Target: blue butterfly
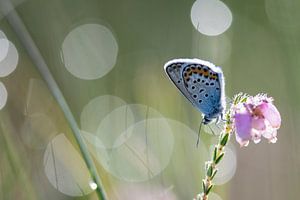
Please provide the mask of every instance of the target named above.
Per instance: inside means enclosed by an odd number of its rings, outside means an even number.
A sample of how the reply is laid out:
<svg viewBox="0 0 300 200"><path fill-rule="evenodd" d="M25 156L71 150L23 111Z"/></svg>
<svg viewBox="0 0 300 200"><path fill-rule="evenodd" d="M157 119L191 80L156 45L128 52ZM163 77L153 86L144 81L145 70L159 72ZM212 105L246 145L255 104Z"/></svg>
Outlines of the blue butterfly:
<svg viewBox="0 0 300 200"><path fill-rule="evenodd" d="M224 82L223 72L220 67L217 67L213 64L209 62L198 59L175 59L165 63L164 68L166 73L170 79L180 91L199 111L203 113L203 120L201 124L209 124L212 120L216 119L218 121L223 115L224 110L226 105L225 101Z"/></svg>

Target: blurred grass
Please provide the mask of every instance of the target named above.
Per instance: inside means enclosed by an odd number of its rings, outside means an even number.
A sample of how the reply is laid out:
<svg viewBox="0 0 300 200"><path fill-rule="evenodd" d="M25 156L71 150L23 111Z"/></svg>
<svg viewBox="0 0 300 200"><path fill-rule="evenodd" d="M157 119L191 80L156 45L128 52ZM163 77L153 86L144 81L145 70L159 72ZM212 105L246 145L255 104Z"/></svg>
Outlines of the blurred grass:
<svg viewBox="0 0 300 200"><path fill-rule="evenodd" d="M268 19L263 1L224 1L233 12L233 22L231 28L220 37L209 37L201 35L193 28L189 17L192 1L145 1L131 0L126 2L93 0L86 2L75 0L60 1L56 0L49 1L27 0L18 5L16 9L38 47L49 68L63 93L78 124L82 109L91 99L97 96L108 94L120 97L128 103L139 103L153 107L166 117L181 121L196 132L200 121L200 115L178 92L171 84L164 74L162 67L167 60L177 57L197 57L209 60L222 67L225 74L227 97L241 91L253 94L266 92L273 96L283 116L283 126L279 133L279 142L275 145L260 144L256 145L251 144L247 149L237 149L238 163L235 177L226 184L214 189L224 199L296 199L300 195L298 188L300 177L300 150L298 129L300 96L299 91L299 47L300 41L298 28L280 28ZM44 149L33 149L24 143L20 137L20 131L25 119L24 112L29 81L31 78L42 79L13 30L3 16L0 22L0 28L17 47L19 54L19 63L16 71L9 76L1 79L8 91L9 97L6 107L0 112L1 126L0 144L1 166L0 199L96 199L95 193L81 197L71 197L64 195L51 186L45 175L42 162ZM117 62L112 71L101 79L86 81L74 77L66 69L61 60L61 44L70 30L84 23L99 23L109 27L118 41L119 51ZM173 160L162 173L148 182L141 184L173 186L172 191L181 199L190 198L200 190L201 176L195 178L195 182L181 178L185 173L197 171L201 174L203 166L196 153L191 155L184 146L180 146L184 136L175 139L178 145ZM78 151L79 149L68 125L58 105L54 103L47 114L55 124L60 133L64 133ZM97 163L97 169L108 191L110 199L118 199L118 185L130 184L109 174L101 165ZM202 139L206 146L210 145L211 136L202 133ZM231 49L223 48L224 40L228 40ZM211 49L213 44L218 49L226 49L217 53ZM190 157L189 166L184 165L184 157ZM296 23L299 19L288 18ZM223 54L228 54L228 58L222 58ZM188 184L190 190L183 190ZM178 170L183 170L182 174L177 174ZM288 11L281 16L289 15Z"/></svg>

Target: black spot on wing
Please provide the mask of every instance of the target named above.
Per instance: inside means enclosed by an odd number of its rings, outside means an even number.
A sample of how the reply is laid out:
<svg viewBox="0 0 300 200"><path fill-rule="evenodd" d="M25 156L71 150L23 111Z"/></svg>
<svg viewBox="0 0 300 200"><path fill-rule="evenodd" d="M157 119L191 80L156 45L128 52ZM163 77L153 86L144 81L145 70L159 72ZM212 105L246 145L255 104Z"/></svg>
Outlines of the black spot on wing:
<svg viewBox="0 0 300 200"><path fill-rule="evenodd" d="M186 63L173 63L166 67L165 71L170 79L182 94L194 105L195 105L195 99L193 98L191 93L187 90L186 84L184 81L184 77L182 76L188 76L188 74L184 73L183 75L183 69L186 65Z"/></svg>

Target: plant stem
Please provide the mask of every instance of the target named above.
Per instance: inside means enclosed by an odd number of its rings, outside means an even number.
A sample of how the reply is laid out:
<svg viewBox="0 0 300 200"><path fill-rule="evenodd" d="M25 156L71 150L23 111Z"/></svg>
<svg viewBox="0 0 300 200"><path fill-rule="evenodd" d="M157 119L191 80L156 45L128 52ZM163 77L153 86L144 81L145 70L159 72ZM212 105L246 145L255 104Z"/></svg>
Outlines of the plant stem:
<svg viewBox="0 0 300 200"><path fill-rule="evenodd" d="M203 192L202 193L197 195L197 197L193 200L208 200L209 194L211 191L214 185L213 185L212 181L217 173L218 169L217 170L217 166L223 158L225 154L225 147L230 139L231 134L233 129L232 128L231 114L230 110L226 113L225 117L226 121L224 128L221 134L220 135L218 142L215 146L213 151L211 160L206 162L205 165L206 173L205 177L202 181L202 188Z"/></svg>
<svg viewBox="0 0 300 200"><path fill-rule="evenodd" d="M84 141L81 135L81 133L76 121L64 97L51 73L46 63L37 47L23 22L16 11L14 10L10 0L0 1L0 11L10 11L6 16L8 21L18 36L23 45L27 51L28 54L31 58L37 69L46 82L49 89L58 103L64 114L73 132L73 134L78 144L83 157L91 176L93 180L97 185L96 191L98 196L98 200L106 200L107 197L103 189L103 185L99 176L96 169L95 165Z"/></svg>

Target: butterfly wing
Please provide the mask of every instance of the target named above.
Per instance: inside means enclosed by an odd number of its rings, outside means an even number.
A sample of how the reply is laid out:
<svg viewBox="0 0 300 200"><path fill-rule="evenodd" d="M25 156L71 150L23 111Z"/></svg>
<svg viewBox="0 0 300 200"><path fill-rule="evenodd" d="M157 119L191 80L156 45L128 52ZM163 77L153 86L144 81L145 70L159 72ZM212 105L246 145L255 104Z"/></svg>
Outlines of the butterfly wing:
<svg viewBox="0 0 300 200"><path fill-rule="evenodd" d="M187 89L184 82L182 75L183 70L188 63L185 62L185 59L175 59L168 62L164 65L164 69L166 73L170 79L183 95L195 106L196 106L196 102L195 101L191 96L190 92Z"/></svg>
<svg viewBox="0 0 300 200"><path fill-rule="evenodd" d="M221 68L217 67L209 62L198 59L176 59L168 62L165 66L165 70L168 75L172 81L188 100L202 112L203 114L208 116L213 115L216 110L221 110L225 109L225 104L224 83L223 74ZM177 70L177 66L179 67Z"/></svg>
<svg viewBox="0 0 300 200"><path fill-rule="evenodd" d="M215 112L218 108L222 106L221 103L222 89L220 78L222 75L222 73L218 71L221 69L214 66L214 65L205 61L199 60L195 60L198 62L193 62L187 65L186 66L183 71L184 82L187 89L192 96L195 100L197 108L204 114L209 116Z"/></svg>

